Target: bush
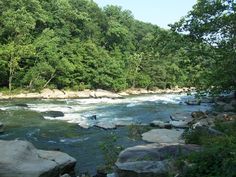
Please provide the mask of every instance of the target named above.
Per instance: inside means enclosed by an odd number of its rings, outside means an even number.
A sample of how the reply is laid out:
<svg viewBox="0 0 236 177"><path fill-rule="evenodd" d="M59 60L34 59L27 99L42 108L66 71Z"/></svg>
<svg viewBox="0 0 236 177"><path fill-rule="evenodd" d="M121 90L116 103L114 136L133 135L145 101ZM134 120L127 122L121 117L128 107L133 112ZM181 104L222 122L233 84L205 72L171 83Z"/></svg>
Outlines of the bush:
<svg viewBox="0 0 236 177"><path fill-rule="evenodd" d="M236 175L236 138L231 136L229 137L219 137L215 138L208 142L209 143L208 145L204 147L204 151L192 154L184 160L189 164L188 167L183 170L182 169L183 173L181 176L186 177L194 177L198 176L205 177L235 177Z"/></svg>
<svg viewBox="0 0 236 177"><path fill-rule="evenodd" d="M153 128L149 126L141 125L132 124L128 126L128 130L129 134L128 133L129 138L136 140L140 140L142 138L142 134L152 129Z"/></svg>
<svg viewBox="0 0 236 177"><path fill-rule="evenodd" d="M113 133L105 138L104 142L100 143L100 148L103 153L104 158L105 162L105 164L104 166L100 166L99 168L101 171L101 169L107 172L112 172L113 167L117 159L119 154L123 149L121 146L117 145L117 138Z"/></svg>
<svg viewBox="0 0 236 177"><path fill-rule="evenodd" d="M224 136L214 136L208 133L202 129L198 130L198 129L187 132L184 136L186 140L186 143L190 143L199 144L203 145L203 151L194 153L187 157L183 157L179 162L178 160L179 169L181 172L181 176L186 177L195 177L199 176L204 177L236 177L236 121L233 122L221 122L216 123L215 129L219 130L225 134Z"/></svg>

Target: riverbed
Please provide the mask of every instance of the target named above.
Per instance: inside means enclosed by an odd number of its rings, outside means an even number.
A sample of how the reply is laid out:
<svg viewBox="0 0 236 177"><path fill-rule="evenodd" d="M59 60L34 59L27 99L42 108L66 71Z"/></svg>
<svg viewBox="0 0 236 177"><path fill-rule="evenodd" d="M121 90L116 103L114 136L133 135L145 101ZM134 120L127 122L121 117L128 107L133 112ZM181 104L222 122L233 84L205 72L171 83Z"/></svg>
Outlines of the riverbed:
<svg viewBox="0 0 236 177"><path fill-rule="evenodd" d="M78 174L85 173L96 174L96 168L104 163L103 155L100 146L113 136L117 136L117 145L122 146L123 148L145 143L140 140L134 140L129 137L129 125L134 124L143 125L147 125L154 120L168 121L171 115L178 119L183 120L190 116L191 112L200 110L204 111L212 107L209 103L191 106L184 103L186 100L193 99L193 97L185 94L147 94L149 95L130 96L120 99L103 98L73 99L28 99L4 100L0 101L0 120L5 126L5 132L0 135L0 139L9 140L16 139L27 140L31 142L38 148L50 150L59 150L67 153L77 159L76 172ZM63 116L56 117L43 114L49 111L59 111L63 113ZM105 130L103 127L116 127L116 129Z"/></svg>

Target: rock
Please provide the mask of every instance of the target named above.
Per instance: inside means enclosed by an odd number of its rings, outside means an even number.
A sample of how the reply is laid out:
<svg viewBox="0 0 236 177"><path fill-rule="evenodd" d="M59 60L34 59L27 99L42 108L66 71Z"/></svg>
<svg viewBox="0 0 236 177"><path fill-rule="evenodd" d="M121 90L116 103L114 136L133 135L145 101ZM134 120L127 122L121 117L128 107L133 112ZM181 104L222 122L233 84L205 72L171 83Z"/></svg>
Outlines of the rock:
<svg viewBox="0 0 236 177"><path fill-rule="evenodd" d="M72 177L68 174L63 174L65 175L59 176L62 177Z"/></svg>
<svg viewBox="0 0 236 177"><path fill-rule="evenodd" d="M189 122L183 120L179 120L177 121L172 121L168 122L170 123L172 127L177 128L187 128L190 126L188 124Z"/></svg>
<svg viewBox="0 0 236 177"><path fill-rule="evenodd" d="M69 173L74 172L74 167L76 163L76 160L68 155L62 152L54 151L45 151L36 149L32 144L26 141L21 141L17 140L13 141L4 141L0 140L0 154L4 154L0 159L0 176L3 177L59 177L60 174Z"/></svg>
<svg viewBox="0 0 236 177"><path fill-rule="evenodd" d="M201 101L199 100L188 100L184 102L188 105L200 105L201 103Z"/></svg>
<svg viewBox="0 0 236 177"><path fill-rule="evenodd" d="M168 145L168 146L157 144L149 144L145 145L141 145L132 147L126 149L120 153L117 161L115 164L116 168L116 172L119 177L166 177L170 173L175 171L173 160L183 155L186 155L194 151L199 151L201 150L200 146L196 145Z"/></svg>
<svg viewBox="0 0 236 177"><path fill-rule="evenodd" d="M142 134L142 138L144 141L156 143L181 143L185 142L181 139L181 136L183 132L183 130L178 130L174 129L170 130L166 129L154 129Z"/></svg>
<svg viewBox="0 0 236 177"><path fill-rule="evenodd" d="M92 97L99 98L122 98L122 96L118 94L104 90L100 89L97 89L92 95Z"/></svg>
<svg viewBox="0 0 236 177"><path fill-rule="evenodd" d="M44 89L40 92L42 93L40 94L42 98L65 98L67 97L65 93L63 91L56 89L50 90L52 89Z"/></svg>
<svg viewBox="0 0 236 177"><path fill-rule="evenodd" d="M213 98L209 98L205 97L207 98L201 98L200 102L203 103L214 103L214 99Z"/></svg>
<svg viewBox="0 0 236 177"><path fill-rule="evenodd" d="M161 128L171 129L172 127L172 125L170 123L157 120L155 120L151 122L150 125L150 126L154 127Z"/></svg>
<svg viewBox="0 0 236 177"><path fill-rule="evenodd" d="M99 122L94 126L100 128L107 130L110 129L116 129L116 125L110 122Z"/></svg>
<svg viewBox="0 0 236 177"><path fill-rule="evenodd" d="M44 117L45 116L50 117L55 117L53 118L58 117L64 117L64 113L60 111L47 111L42 113Z"/></svg>
<svg viewBox="0 0 236 177"><path fill-rule="evenodd" d="M4 131L4 126L2 122L0 122L0 133L3 133Z"/></svg>
<svg viewBox="0 0 236 177"><path fill-rule="evenodd" d="M19 104L15 104L15 106L28 108L28 105L24 103L17 103Z"/></svg>
<svg viewBox="0 0 236 177"><path fill-rule="evenodd" d="M110 173L109 175L108 173L106 177L118 177L117 174L113 173Z"/></svg>
<svg viewBox="0 0 236 177"><path fill-rule="evenodd" d="M126 92L119 92L118 94L121 96L128 96L130 95Z"/></svg>
<svg viewBox="0 0 236 177"><path fill-rule="evenodd" d="M191 113L192 118L196 119L207 118L207 117L206 113L205 113L201 111L195 111Z"/></svg>
<svg viewBox="0 0 236 177"><path fill-rule="evenodd" d="M40 158L46 159L52 161L56 163L58 168L60 169L60 172L61 174L73 172L73 170L75 166L76 160L68 155L59 151L51 151L37 150L37 153Z"/></svg>
<svg viewBox="0 0 236 177"><path fill-rule="evenodd" d="M41 92L42 99L43 98L51 98L53 94L53 91L50 89L43 89Z"/></svg>
<svg viewBox="0 0 236 177"><path fill-rule="evenodd" d="M106 168L98 168L97 171L96 175L93 177L107 177L107 172Z"/></svg>
<svg viewBox="0 0 236 177"><path fill-rule="evenodd" d="M94 97L94 95L92 95L93 91L86 89L87 90L79 91L78 94L79 98L87 98Z"/></svg>
<svg viewBox="0 0 236 177"><path fill-rule="evenodd" d="M205 126L196 126L194 130L189 129L191 130L189 131L193 131L198 132L201 134L215 136L222 136L225 134L213 128Z"/></svg>

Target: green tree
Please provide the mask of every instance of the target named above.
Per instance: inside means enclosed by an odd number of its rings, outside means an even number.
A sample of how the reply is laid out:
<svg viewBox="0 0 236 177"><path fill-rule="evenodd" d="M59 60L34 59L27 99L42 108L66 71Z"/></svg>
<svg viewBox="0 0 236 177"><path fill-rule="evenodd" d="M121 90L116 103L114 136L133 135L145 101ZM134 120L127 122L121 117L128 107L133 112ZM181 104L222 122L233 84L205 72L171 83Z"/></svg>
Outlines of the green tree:
<svg viewBox="0 0 236 177"><path fill-rule="evenodd" d="M236 6L236 2L229 0L199 0L197 3L184 19L182 19L177 23L171 26L173 31L180 32L184 31L187 32L192 41L197 41L205 43L213 50L210 63L206 69L211 71L202 75L202 79L207 78L204 89L209 89L212 91L217 92L235 90L236 88L236 69L235 65L236 47L236 36L235 38L236 30L236 12L235 14Z"/></svg>

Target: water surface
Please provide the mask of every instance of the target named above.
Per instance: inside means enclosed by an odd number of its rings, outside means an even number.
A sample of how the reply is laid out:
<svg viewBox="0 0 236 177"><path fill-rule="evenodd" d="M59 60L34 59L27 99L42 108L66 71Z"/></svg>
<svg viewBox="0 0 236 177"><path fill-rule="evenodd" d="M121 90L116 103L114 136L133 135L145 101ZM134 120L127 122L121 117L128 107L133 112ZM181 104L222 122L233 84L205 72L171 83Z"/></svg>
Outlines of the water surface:
<svg viewBox="0 0 236 177"><path fill-rule="evenodd" d="M146 95L127 97L123 99L111 99L107 98L95 99L74 99L52 100L23 99L19 100L4 100L0 101L0 121L7 125L4 134L0 134L0 139L10 140L15 139L21 139L30 141L38 148L52 150L60 150L69 154L77 159L76 171L78 174L88 172L93 175L96 171L96 167L104 163L103 156L100 149L100 145L105 142L110 136L117 136L117 144L126 147L132 146L139 144L146 143L141 141L135 141L129 138L129 129L127 125L134 124L148 124L154 120L159 120L168 121L171 114L180 120L190 116L191 112L199 110L204 111L211 108L209 104L204 104L197 106L190 106L183 103L188 99L193 98L184 94L154 94L152 95ZM110 130L105 130L93 126L97 124L110 124L119 125L118 129ZM61 117L51 117L42 113L47 111L60 111L65 114ZM97 116L96 120L91 119L92 114ZM88 127L86 129L81 127Z"/></svg>

